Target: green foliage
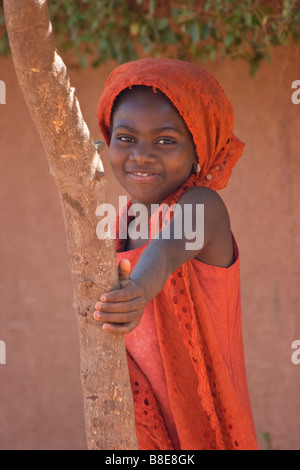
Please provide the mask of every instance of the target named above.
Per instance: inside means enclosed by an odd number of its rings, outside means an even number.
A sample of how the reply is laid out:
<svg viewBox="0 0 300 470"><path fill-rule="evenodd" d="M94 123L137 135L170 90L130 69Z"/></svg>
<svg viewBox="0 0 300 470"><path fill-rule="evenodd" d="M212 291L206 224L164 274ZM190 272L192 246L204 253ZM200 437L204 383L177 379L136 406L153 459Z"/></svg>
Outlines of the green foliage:
<svg viewBox="0 0 300 470"><path fill-rule="evenodd" d="M265 450L272 450L271 442L270 433L266 432L265 431L262 435L265 445Z"/></svg>
<svg viewBox="0 0 300 470"><path fill-rule="evenodd" d="M136 59L141 55L154 57L166 55L188 60L214 61L218 58L228 57L246 60L250 65L251 75L255 74L263 60L270 60L270 47L278 45L287 46L293 43L299 43L300 33L300 0L245 0L241 2L234 0L186 0L185 2L172 0L49 0L49 10L58 48L63 51L71 49L76 53L80 66L91 64L96 67L110 58L120 63ZM9 49L4 23L2 0L0 0L0 54L6 54Z"/></svg>

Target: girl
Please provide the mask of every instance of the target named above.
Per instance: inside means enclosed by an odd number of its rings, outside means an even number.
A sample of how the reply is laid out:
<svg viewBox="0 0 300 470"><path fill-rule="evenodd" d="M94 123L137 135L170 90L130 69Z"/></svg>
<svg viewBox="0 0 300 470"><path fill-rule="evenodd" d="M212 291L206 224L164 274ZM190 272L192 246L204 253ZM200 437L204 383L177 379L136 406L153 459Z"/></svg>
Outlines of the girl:
<svg viewBox="0 0 300 470"><path fill-rule="evenodd" d="M181 61L169 59L143 59L117 67L109 77L97 108L100 129L109 147L109 157L114 175L130 195L132 199L118 221L138 230L138 220L129 209L139 203L146 209L140 214L148 214L149 238L132 236L133 231L129 229L127 239L117 239L117 259L119 263L120 290L104 294L96 305L94 316L108 333L125 334L128 362L135 407L136 430L140 449L180 450L205 449L257 449L246 380L242 339L238 247L231 232L229 216L223 201L215 191L225 187L234 165L242 153L244 144L233 135L233 115L232 108L221 87L211 75L198 66ZM203 243L190 245L185 224L189 217L196 239L203 237ZM199 207L204 207L204 224L199 222Z"/></svg>

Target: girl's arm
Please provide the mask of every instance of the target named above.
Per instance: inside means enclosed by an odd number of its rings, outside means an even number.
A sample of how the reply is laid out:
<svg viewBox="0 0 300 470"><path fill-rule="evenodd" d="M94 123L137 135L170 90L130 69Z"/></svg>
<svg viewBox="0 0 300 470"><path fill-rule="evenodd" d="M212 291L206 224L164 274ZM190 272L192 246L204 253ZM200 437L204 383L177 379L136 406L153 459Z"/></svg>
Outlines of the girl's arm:
<svg viewBox="0 0 300 470"><path fill-rule="evenodd" d="M101 321L105 330L112 333L126 334L133 330L140 322L146 304L160 292L170 275L186 262L194 258L216 265L226 266L231 264L233 253L230 223L226 207L221 198L211 189L203 187L198 187L190 190L183 195L168 226L163 229L159 238L153 238L145 249L130 276L130 264L128 260L121 260L119 267L120 285L122 289L104 294L96 305L95 319ZM202 218L202 210L204 206L204 218ZM194 240L191 239L194 233Z"/></svg>

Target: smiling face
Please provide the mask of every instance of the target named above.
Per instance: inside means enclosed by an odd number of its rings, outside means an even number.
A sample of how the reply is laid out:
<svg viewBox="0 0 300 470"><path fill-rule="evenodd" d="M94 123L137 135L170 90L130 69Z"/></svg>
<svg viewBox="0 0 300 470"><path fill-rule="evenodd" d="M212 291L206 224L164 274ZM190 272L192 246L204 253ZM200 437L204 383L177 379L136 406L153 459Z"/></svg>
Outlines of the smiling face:
<svg viewBox="0 0 300 470"><path fill-rule="evenodd" d="M111 139L109 149L109 156L112 169L116 178L132 198L133 203L139 202L148 205L152 203L160 203L170 194L181 186L190 175L193 170L193 166L197 161L194 144L190 133L175 107L162 92L153 92L151 87L142 86L125 92L120 98L113 112L111 130Z"/></svg>

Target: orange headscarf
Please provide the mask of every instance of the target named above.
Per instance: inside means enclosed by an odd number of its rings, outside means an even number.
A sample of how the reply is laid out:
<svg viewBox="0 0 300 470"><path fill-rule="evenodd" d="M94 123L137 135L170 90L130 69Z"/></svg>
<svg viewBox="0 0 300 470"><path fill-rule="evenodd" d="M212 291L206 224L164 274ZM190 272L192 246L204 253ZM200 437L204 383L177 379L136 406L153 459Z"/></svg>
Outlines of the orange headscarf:
<svg viewBox="0 0 300 470"><path fill-rule="evenodd" d="M244 145L233 133L233 109L222 88L214 77L201 67L187 62L173 59L142 59L118 66L110 75L106 82L104 90L97 107L97 115L100 128L107 145L110 141L110 122L113 105L116 98L124 89L137 85L145 85L161 91L168 97L180 113L192 135L201 170L196 179L195 175L189 182L193 185L207 186L215 190L221 189L226 186L233 167L241 155Z"/></svg>
<svg viewBox="0 0 300 470"><path fill-rule="evenodd" d="M160 352L165 372L168 394L180 442L181 449L257 449L244 369L240 306L239 259L234 265L234 275L229 283L226 297L234 303L229 312L226 305L218 314L223 325L230 315L234 325L233 339L225 326L221 333L225 342L230 340L233 349L231 353L238 361L240 368L236 372L234 380L222 353L214 322L211 317L210 305L205 299L192 261L185 263L169 278L161 291L152 301ZM181 61L169 59L144 59L118 66L108 78L97 109L99 125L106 143L110 143L110 123L113 104L120 92L135 85L146 85L161 90L172 102L179 111L192 135L201 168L200 174L193 173L183 185L163 202L170 206L177 201L186 190L193 186L208 186L215 190L225 187L234 165L242 153L244 145L233 134L233 115L232 108L221 87L210 74L198 66ZM135 405L136 429L140 449L174 449L167 433L150 384L136 362L128 355L128 362ZM146 246L124 253L121 240L117 240L118 260L129 257L133 268ZM220 294L209 271L212 266L202 264L203 276L211 288L213 302ZM126 210L119 219L128 224Z"/></svg>

